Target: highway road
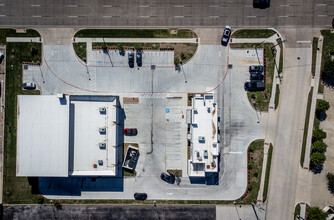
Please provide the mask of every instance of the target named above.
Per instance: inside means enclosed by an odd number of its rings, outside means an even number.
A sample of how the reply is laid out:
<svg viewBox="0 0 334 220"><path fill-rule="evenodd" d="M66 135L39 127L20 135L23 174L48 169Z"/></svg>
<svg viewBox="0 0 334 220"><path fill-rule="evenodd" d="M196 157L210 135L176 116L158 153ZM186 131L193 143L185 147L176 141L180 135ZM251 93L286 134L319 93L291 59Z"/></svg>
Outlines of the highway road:
<svg viewBox="0 0 334 220"><path fill-rule="evenodd" d="M221 27L228 24L234 27L297 27L320 28L327 28L331 27L331 22L334 16L334 0L272 0L270 8L266 9L254 9L252 5L252 0L168 0L124 0L120 1L116 0L79 0L69 1L61 0L57 1L49 0L28 0L24 1L16 0L0 0L0 27L74 27L78 28L83 27L195 27Z"/></svg>

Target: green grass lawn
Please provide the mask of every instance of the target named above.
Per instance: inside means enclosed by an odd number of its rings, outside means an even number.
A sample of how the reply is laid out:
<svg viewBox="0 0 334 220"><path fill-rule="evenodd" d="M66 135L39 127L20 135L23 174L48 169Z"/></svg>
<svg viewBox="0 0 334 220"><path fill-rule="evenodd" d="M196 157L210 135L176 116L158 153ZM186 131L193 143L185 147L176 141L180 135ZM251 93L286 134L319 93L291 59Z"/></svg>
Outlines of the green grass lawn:
<svg viewBox="0 0 334 220"><path fill-rule="evenodd" d="M276 85L275 98L275 108L276 110L279 104L280 89L280 86L278 85Z"/></svg>
<svg viewBox="0 0 334 220"><path fill-rule="evenodd" d="M284 50L281 39L279 38L276 40L279 45L278 45L280 48L280 56L279 63L278 74L280 74L283 70L283 50Z"/></svg>
<svg viewBox="0 0 334 220"><path fill-rule="evenodd" d="M23 94L38 95L39 91L32 91L22 90L22 67L21 63L24 61L31 62L41 61L41 43L7 43L6 53L6 88L5 119L4 158L4 181L3 198L5 203L30 203L34 202L37 195L33 195L31 192L32 189L27 177L16 177L16 123L17 101L17 95ZM33 49L39 51L33 55L32 54Z"/></svg>
<svg viewBox="0 0 334 220"><path fill-rule="evenodd" d="M234 38L268 38L275 34L276 32L272 30L266 29L242 29L234 32L231 37Z"/></svg>
<svg viewBox="0 0 334 220"><path fill-rule="evenodd" d="M6 44L6 37L40 37L40 34L36 31L32 29L28 29L27 28L26 33L16 33L16 30L14 29L0 29L0 44Z"/></svg>
<svg viewBox="0 0 334 220"><path fill-rule="evenodd" d="M297 220L297 214L299 217L301 208L299 203L295 206L294 215L294 220Z"/></svg>
<svg viewBox="0 0 334 220"><path fill-rule="evenodd" d="M321 77L322 79L324 78L322 72L322 71L324 67L324 63L326 59L329 55L330 51L334 51L334 34L331 33L330 30L322 30L321 33L323 36L324 37L323 42L322 54L321 71ZM318 93L323 93L324 87L324 83L323 85L324 80L319 81L319 86ZM331 81L330 84L333 84Z"/></svg>
<svg viewBox="0 0 334 220"><path fill-rule="evenodd" d="M313 38L312 49L312 70L311 68L312 72L312 76L315 76L316 59L317 52L318 42L318 38L316 37Z"/></svg>
<svg viewBox="0 0 334 220"><path fill-rule="evenodd" d="M264 60L266 64L265 73L265 80L266 86L265 91L247 92L247 95L250 102L253 107L260 111L268 111L269 104L270 100L274 73L275 64L273 55L271 52L271 46L272 48L273 44L264 43L266 44L251 43L244 43L246 44L237 43L235 44L230 44L231 49L232 48L263 48L264 50L265 59ZM254 100L256 104L254 106Z"/></svg>
<svg viewBox="0 0 334 220"><path fill-rule="evenodd" d="M263 194L263 201L264 203L267 199L267 195L268 191L269 181L271 165L272 155L273 150L273 146L270 142L269 152L268 150L267 164L266 167L265 180Z"/></svg>
<svg viewBox="0 0 334 220"><path fill-rule="evenodd" d="M86 42L81 42L77 43L73 43L74 50L78 57L84 62L86 62L87 57L86 59L87 49Z"/></svg>
<svg viewBox="0 0 334 220"><path fill-rule="evenodd" d="M310 117L310 112L312 100L313 92L313 88L312 86L308 95L307 109L306 112L304 127L303 137L302 148L301 153L300 164L303 168L304 158L305 160L305 154L307 138L308 128Z"/></svg>
<svg viewBox="0 0 334 220"><path fill-rule="evenodd" d="M170 30L166 29L85 29L78 31L75 35L75 37L91 37L95 38L99 37L104 38L197 38L197 36L193 31L186 29L182 29L177 31L177 34L171 34Z"/></svg>

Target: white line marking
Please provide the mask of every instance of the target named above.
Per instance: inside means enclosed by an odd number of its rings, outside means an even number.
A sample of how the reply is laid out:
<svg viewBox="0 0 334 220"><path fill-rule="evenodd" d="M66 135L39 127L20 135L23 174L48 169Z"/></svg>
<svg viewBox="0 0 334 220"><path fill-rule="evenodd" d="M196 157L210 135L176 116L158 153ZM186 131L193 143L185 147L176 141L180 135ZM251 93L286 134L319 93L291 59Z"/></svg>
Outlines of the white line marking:
<svg viewBox="0 0 334 220"><path fill-rule="evenodd" d="M39 18L37 17L43 17L40 15L35 15L31 17Z"/></svg>
<svg viewBox="0 0 334 220"><path fill-rule="evenodd" d="M31 7L40 7L42 5L31 5Z"/></svg>
<svg viewBox="0 0 334 220"><path fill-rule="evenodd" d="M218 5L211 5L208 7L221 7Z"/></svg>
<svg viewBox="0 0 334 220"><path fill-rule="evenodd" d="M311 41L295 41L298 43L302 44L303 43L308 44L306 43L311 43Z"/></svg>
<svg viewBox="0 0 334 220"><path fill-rule="evenodd" d="M104 5L101 7L112 7L112 5Z"/></svg>
<svg viewBox="0 0 334 220"><path fill-rule="evenodd" d="M139 7L144 8L146 8L150 6L148 5L139 5Z"/></svg>
<svg viewBox="0 0 334 220"><path fill-rule="evenodd" d="M254 6L251 5L245 5L246 8L250 8Z"/></svg>
<svg viewBox="0 0 334 220"><path fill-rule="evenodd" d="M139 16L142 18L149 18L151 16Z"/></svg>
<svg viewBox="0 0 334 220"><path fill-rule="evenodd" d="M70 18L77 18L79 16L67 16Z"/></svg>
<svg viewBox="0 0 334 220"><path fill-rule="evenodd" d="M69 7L79 7L76 5L66 5Z"/></svg>
<svg viewBox="0 0 334 220"><path fill-rule="evenodd" d="M327 17L327 15L316 15L319 17Z"/></svg>
<svg viewBox="0 0 334 220"><path fill-rule="evenodd" d="M327 6L327 4L316 4L316 6Z"/></svg>
<svg viewBox="0 0 334 220"><path fill-rule="evenodd" d="M219 18L219 16L210 16L210 18Z"/></svg>
<svg viewBox="0 0 334 220"><path fill-rule="evenodd" d="M112 18L112 16L103 16L103 18Z"/></svg>
<svg viewBox="0 0 334 220"><path fill-rule="evenodd" d="M290 16L283 15L285 16L277 16L280 18L285 18Z"/></svg>
<svg viewBox="0 0 334 220"><path fill-rule="evenodd" d="M0 6L5 6L5 4L0 4Z"/></svg>
<svg viewBox="0 0 334 220"><path fill-rule="evenodd" d="M287 7L291 5L289 5L279 5L282 7Z"/></svg>
<svg viewBox="0 0 334 220"><path fill-rule="evenodd" d="M184 5L176 5L173 7L184 7Z"/></svg>
<svg viewBox="0 0 334 220"><path fill-rule="evenodd" d="M0 15L0 17L5 17L7 15Z"/></svg>
<svg viewBox="0 0 334 220"><path fill-rule="evenodd" d="M184 18L184 16L174 16L174 18Z"/></svg>
<svg viewBox="0 0 334 220"><path fill-rule="evenodd" d="M247 16L245 17L252 18L256 18L256 16Z"/></svg>

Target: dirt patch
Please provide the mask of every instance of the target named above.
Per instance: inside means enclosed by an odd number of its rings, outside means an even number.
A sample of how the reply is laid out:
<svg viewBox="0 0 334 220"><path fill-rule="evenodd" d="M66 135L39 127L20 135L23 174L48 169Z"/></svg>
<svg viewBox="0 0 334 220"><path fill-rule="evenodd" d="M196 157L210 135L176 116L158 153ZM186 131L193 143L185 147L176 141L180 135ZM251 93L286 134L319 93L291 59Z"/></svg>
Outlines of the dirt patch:
<svg viewBox="0 0 334 220"><path fill-rule="evenodd" d="M182 58L182 63L185 64L195 53L197 49L197 44L193 43L174 44L170 44L162 43L161 45L160 43L160 48L173 48L174 50L174 62L175 64L179 64L179 63Z"/></svg>

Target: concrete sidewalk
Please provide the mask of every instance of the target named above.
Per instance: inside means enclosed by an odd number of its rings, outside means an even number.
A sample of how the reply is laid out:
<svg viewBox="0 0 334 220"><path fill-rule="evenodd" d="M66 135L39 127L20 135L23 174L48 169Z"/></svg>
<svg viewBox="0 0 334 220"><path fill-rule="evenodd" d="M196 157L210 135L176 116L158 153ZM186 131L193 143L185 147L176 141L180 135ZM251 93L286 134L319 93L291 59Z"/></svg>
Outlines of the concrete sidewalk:
<svg viewBox="0 0 334 220"><path fill-rule="evenodd" d="M277 34L275 34L270 37L268 38L231 38L231 43L273 43L277 44L276 39L280 37L277 37Z"/></svg>
<svg viewBox="0 0 334 220"><path fill-rule="evenodd" d="M42 43L42 37L7 37L6 40L8 42L33 42Z"/></svg>
<svg viewBox="0 0 334 220"><path fill-rule="evenodd" d="M304 169L309 169L310 160L310 156L312 140L312 136L314 121L315 112L317 100L318 96L317 97L318 92L318 88L319 84L321 67L322 57L323 36L321 35L319 39L317 48L320 48L317 51L316 63L315 74L314 78L313 78L311 83L311 87L313 87L312 101L311 105L309 122L308 129L306 146L305 153L304 161L303 165Z"/></svg>
<svg viewBox="0 0 334 220"><path fill-rule="evenodd" d="M106 42L106 43L110 42L117 43L199 43L199 38L73 38L73 42L97 42L101 43Z"/></svg>

